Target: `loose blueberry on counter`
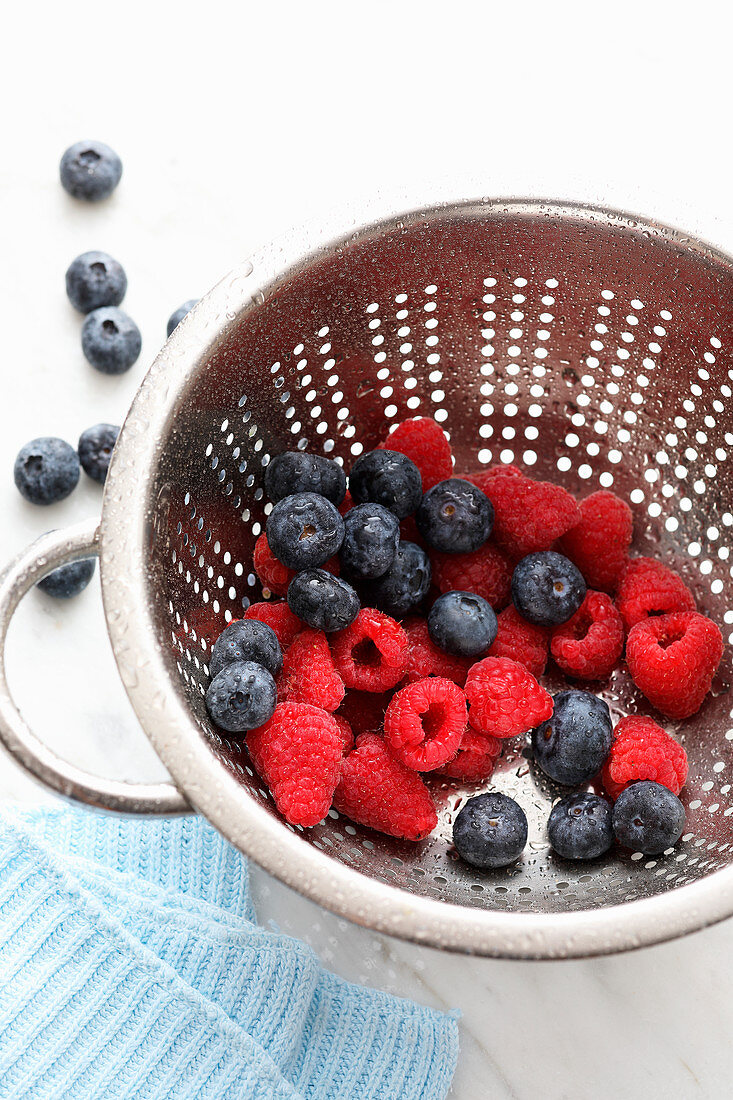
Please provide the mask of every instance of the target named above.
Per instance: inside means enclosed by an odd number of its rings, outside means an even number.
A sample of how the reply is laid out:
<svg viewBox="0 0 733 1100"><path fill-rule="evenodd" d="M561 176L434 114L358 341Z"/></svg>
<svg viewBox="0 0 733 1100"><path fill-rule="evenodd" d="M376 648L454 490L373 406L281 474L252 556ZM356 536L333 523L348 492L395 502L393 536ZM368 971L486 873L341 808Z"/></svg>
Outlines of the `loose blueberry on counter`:
<svg viewBox="0 0 733 1100"><path fill-rule="evenodd" d="M416 465L406 455L385 449L379 449L364 454L356 460L349 476L349 490L355 503L373 502L380 504L396 515L400 520L415 512L422 498L422 478Z"/></svg>
<svg viewBox="0 0 733 1100"><path fill-rule="evenodd" d="M354 589L346 582L323 569L313 569L299 572L290 583L287 592L287 603L293 613L311 627L328 633L345 629L354 621L360 610L360 601Z"/></svg>
<svg viewBox="0 0 733 1100"><path fill-rule="evenodd" d="M194 307L198 303L199 299L190 299L185 302L174 311L170 316L167 322L166 334L168 338L183 319Z"/></svg>
<svg viewBox="0 0 733 1100"><path fill-rule="evenodd" d="M36 587L49 596L59 599L70 599L77 595L88 585L95 571L95 558L73 562L58 568L37 583Z"/></svg>
<svg viewBox="0 0 733 1100"><path fill-rule="evenodd" d="M356 580L370 580L384 575L394 563L400 539L399 521L395 515L381 505L370 502L352 507L344 517L344 540L339 554L341 567L345 575Z"/></svg>
<svg viewBox="0 0 733 1100"><path fill-rule="evenodd" d="M113 450L120 430L119 426L104 423L100 423L85 430L80 436L78 446L79 461L86 474L94 480L100 483L105 482Z"/></svg>
<svg viewBox="0 0 733 1100"><path fill-rule="evenodd" d="M265 624L253 619L243 619L230 622L216 640L212 649L209 667L212 678L216 677L226 665L239 661L253 662L262 666L274 677L281 672L283 660L281 646L272 628Z"/></svg>
<svg viewBox="0 0 733 1100"><path fill-rule="evenodd" d="M457 815L453 828L453 842L462 859L474 866L485 869L502 868L518 859L525 847L528 835L528 823L525 813L515 800L501 793L487 793L469 799Z"/></svg>
<svg viewBox="0 0 733 1100"><path fill-rule="evenodd" d="M460 591L450 591L438 597L429 611L427 622L430 638L436 646L448 653L460 656L477 656L486 652L496 639L498 627L496 614L488 602L477 594Z"/></svg>
<svg viewBox="0 0 733 1100"><path fill-rule="evenodd" d="M548 822L548 839L554 851L563 858L574 860L593 859L607 852L613 843L612 804L606 799L588 792L582 792L565 796L553 806Z"/></svg>
<svg viewBox="0 0 733 1100"><path fill-rule="evenodd" d="M68 443L58 437L42 437L30 441L19 452L14 463L14 478L16 486L23 497L31 503L39 505L50 505L67 497L77 485L80 474L79 456Z"/></svg>
<svg viewBox="0 0 733 1100"><path fill-rule="evenodd" d="M141 334L137 326L127 314L115 307L103 307L89 312L83 324L81 340L83 353L91 365L101 372L109 374L119 374L128 370L138 359L142 344Z"/></svg>
<svg viewBox="0 0 733 1100"><path fill-rule="evenodd" d="M416 513L416 522L420 533L429 545L440 551L448 553L467 553L476 550L486 542L493 528L494 511L490 500L480 489L469 482L459 478L451 478L438 483L425 493Z"/></svg>
<svg viewBox="0 0 733 1100"><path fill-rule="evenodd" d="M612 820L614 833L618 842L625 847L651 856L658 855L675 845L682 835L685 825L685 811L680 799L666 787L652 781L642 780L631 784L620 793L614 805Z"/></svg>
<svg viewBox="0 0 733 1100"><path fill-rule="evenodd" d="M403 540L399 543L393 563L386 573L375 579L364 583L360 588L364 604L373 607L394 618L401 618L425 599L430 587L432 575L430 560L426 552L420 547L408 541Z"/></svg>
<svg viewBox="0 0 733 1100"><path fill-rule="evenodd" d="M238 733L259 727L270 719L275 709L277 694L275 682L270 673L260 665L250 661L238 661L227 665L215 676L206 692L205 700L207 711L214 722L226 731Z"/></svg>
<svg viewBox="0 0 733 1100"><path fill-rule="evenodd" d="M275 504L266 522L267 541L272 552L285 566L296 571L320 567L340 549L344 534L343 520L334 505L324 497L313 493L301 493L286 497Z"/></svg>
<svg viewBox="0 0 733 1100"><path fill-rule="evenodd" d="M67 148L61 159L59 168L61 184L72 197L92 202L101 201L110 195L119 183L122 173L122 163L120 157L110 146L98 141L80 141Z"/></svg>
<svg viewBox="0 0 733 1100"><path fill-rule="evenodd" d="M543 551L527 555L515 566L511 586L513 602L519 613L529 622L542 626L551 626L563 623L570 619L582 604L586 594L586 583L580 571L568 558L553 551Z"/></svg>
<svg viewBox="0 0 733 1100"><path fill-rule="evenodd" d="M124 270L117 260L106 253L99 251L90 251L80 255L73 260L66 272L65 278L67 295L73 307L78 311L85 314L103 306L118 306L123 300L127 287L127 278Z"/></svg>
<svg viewBox="0 0 733 1100"><path fill-rule="evenodd" d="M265 470L264 479L265 491L273 503L293 494L304 493L315 493L325 497L337 506L343 501L346 490L346 476L342 467L333 460L321 455L295 451L282 453L273 457Z"/></svg>
<svg viewBox="0 0 733 1100"><path fill-rule="evenodd" d="M531 734L534 758L539 767L554 781L565 786L579 786L590 782L600 771L610 750L613 737L613 727L608 704L587 691L567 690L554 695L554 711L551 717L533 730Z"/></svg>

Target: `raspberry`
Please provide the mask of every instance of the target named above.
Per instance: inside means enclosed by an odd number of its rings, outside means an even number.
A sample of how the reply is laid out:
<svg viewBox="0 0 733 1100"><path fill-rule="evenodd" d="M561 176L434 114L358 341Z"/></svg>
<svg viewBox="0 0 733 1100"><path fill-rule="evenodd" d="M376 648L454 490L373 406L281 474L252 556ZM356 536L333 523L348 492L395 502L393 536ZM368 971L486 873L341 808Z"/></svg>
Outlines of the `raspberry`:
<svg viewBox="0 0 733 1100"><path fill-rule="evenodd" d="M486 543L477 550L464 554L443 553L433 550L430 555L434 581L442 593L455 590L469 592L482 596L496 611L506 606L510 598L512 567L505 555L490 543Z"/></svg>
<svg viewBox="0 0 733 1100"><path fill-rule="evenodd" d="M583 574L589 587L611 593L615 590L621 573L628 559L628 551L633 537L633 519L631 510L625 502L609 490L599 490L579 503L580 521L564 535L559 549L576 564Z"/></svg>
<svg viewBox="0 0 733 1100"><path fill-rule="evenodd" d="M526 733L550 717L553 711L553 702L551 697L524 666L506 658L487 657L473 666L467 677L465 693L469 703L469 721L472 727L482 734L499 738L507 738Z"/></svg>
<svg viewBox="0 0 733 1100"><path fill-rule="evenodd" d="M456 684L446 678L430 677L406 686L395 694L387 709L384 720L385 740L395 757L407 766L417 771L430 771L446 763L455 755L467 724L467 710L464 694Z"/></svg>
<svg viewBox="0 0 733 1100"><path fill-rule="evenodd" d="M497 615L498 631L496 639L488 651L488 656L507 658L525 666L534 677L538 678L544 673L548 656L548 632L546 628L530 623L522 618L512 604Z"/></svg>
<svg viewBox="0 0 733 1100"><path fill-rule="evenodd" d="M501 752L502 743L499 739L492 737L485 737L468 726L464 733L457 753L448 763L436 770L436 774L468 781L485 781L492 775L497 760Z"/></svg>
<svg viewBox="0 0 733 1100"><path fill-rule="evenodd" d="M343 750L344 754L350 752L354 746L354 735L350 724L345 718L338 714L334 714L333 718L339 730L343 743Z"/></svg>
<svg viewBox="0 0 733 1100"><path fill-rule="evenodd" d="M297 702L284 702L277 705L270 720L247 734L247 746L255 768L265 781L272 794L278 809L290 824L313 826L322 820L328 812L338 782L343 752L343 737L333 717L319 707Z"/></svg>
<svg viewBox="0 0 733 1100"><path fill-rule="evenodd" d="M621 616L609 596L601 592L589 591L577 612L566 622L556 627L551 636L551 653L561 670L569 675L581 680L597 680L607 678L616 666L623 650L624 632Z"/></svg>
<svg viewBox="0 0 733 1100"><path fill-rule="evenodd" d="M380 693L349 690L346 694L336 717L344 718L350 725L355 735L366 732L376 732L382 730L385 711L392 697L392 692Z"/></svg>
<svg viewBox="0 0 733 1100"><path fill-rule="evenodd" d="M627 632L634 626L649 616L677 612L692 611L696 609L694 597L680 576L663 563L651 558L639 557L630 560L621 572L616 598L616 604Z"/></svg>
<svg viewBox="0 0 733 1100"><path fill-rule="evenodd" d="M328 711L335 711L339 706L345 694L344 684L335 667L326 636L323 632L311 629L304 629L296 637L284 655L282 672L278 682L278 693L281 701L308 703Z"/></svg>
<svg viewBox="0 0 733 1100"><path fill-rule="evenodd" d="M626 657L631 676L637 686L655 707L670 718L681 719L688 717L698 710L710 688L723 654L723 642L720 630L711 620L696 612L680 612L662 616L647 618L633 627L627 638Z"/></svg>
<svg viewBox="0 0 733 1100"><path fill-rule="evenodd" d="M372 608L363 608L350 626L332 636L332 651L335 665L346 687L364 691L383 692L395 686L403 676L407 657L407 636L403 628L389 616Z"/></svg>
<svg viewBox="0 0 733 1100"><path fill-rule="evenodd" d="M283 651L291 644L297 634L301 632L303 624L291 611L286 602L282 601L269 602L265 601L252 604L245 612L243 618L257 620L271 627L276 635Z"/></svg>
<svg viewBox="0 0 733 1100"><path fill-rule="evenodd" d="M411 515L402 520L400 524L400 539L403 541L411 542L425 549L426 544L417 527L415 516Z"/></svg>
<svg viewBox="0 0 733 1100"><path fill-rule="evenodd" d="M484 470L476 471L469 474L459 475L463 478L471 482L483 491L486 483L498 476L503 476L520 477L524 476L523 471L515 465L505 464L495 464Z"/></svg>
<svg viewBox="0 0 733 1100"><path fill-rule="evenodd" d="M511 476L501 475L486 480L482 488L494 507L493 540L511 557L518 559L532 553L549 549L553 543L577 523L580 517L579 509L573 497L561 487L548 482L538 482L524 476Z"/></svg>
<svg viewBox="0 0 733 1100"><path fill-rule="evenodd" d="M688 770L687 756L684 748L660 726L650 718L641 716L629 716L620 720L614 731L614 738L610 752L602 771L603 784L608 794L615 799L628 784L641 780L651 780L665 786L677 796L684 784Z"/></svg>
<svg viewBox="0 0 733 1100"><path fill-rule="evenodd" d="M355 749L346 756L341 767L341 776L334 797L334 808L356 822L378 830L388 835L416 841L426 837L437 825L437 814L428 790L420 776L391 756L382 738L375 734L365 733L357 738Z"/></svg>
<svg viewBox="0 0 733 1100"><path fill-rule="evenodd" d="M263 587L276 595L285 595L290 582L296 576L296 571L288 568L275 557L270 547L264 532L256 540L253 555L253 563L254 569ZM339 562L338 557L334 556L321 567L335 575L339 575Z"/></svg>
<svg viewBox="0 0 733 1100"><path fill-rule="evenodd" d="M462 688L471 664L471 659L450 655L438 648L431 640L426 620L418 617L412 617L403 624L408 640L407 662L405 672L405 683L413 683L430 676L446 677Z"/></svg>
<svg viewBox="0 0 733 1100"><path fill-rule="evenodd" d="M400 452L411 459L421 473L423 493L439 482L453 476L453 467L451 447L443 431L435 421L428 417L419 417L401 422L380 447Z"/></svg>

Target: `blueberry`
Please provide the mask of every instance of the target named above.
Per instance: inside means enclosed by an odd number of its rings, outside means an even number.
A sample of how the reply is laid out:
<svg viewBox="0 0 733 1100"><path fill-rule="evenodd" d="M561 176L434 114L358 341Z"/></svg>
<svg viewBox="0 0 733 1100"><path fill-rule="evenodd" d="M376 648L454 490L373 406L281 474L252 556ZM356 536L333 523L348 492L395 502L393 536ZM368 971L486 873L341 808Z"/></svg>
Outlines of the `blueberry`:
<svg viewBox="0 0 733 1100"><path fill-rule="evenodd" d="M194 307L198 303L199 299L190 299L185 302L174 311L170 316L167 322L167 336L168 338L183 319Z"/></svg>
<svg viewBox="0 0 733 1100"><path fill-rule="evenodd" d="M316 568L322 565L339 550L343 540L344 528L343 520L334 505L324 497L313 493L303 493L286 497L275 504L267 520L266 533L268 543L273 554L288 568L299 570Z"/></svg>
<svg viewBox="0 0 733 1100"><path fill-rule="evenodd" d="M37 588L53 598L66 599L74 597L87 586L95 571L95 559L91 558L73 562L58 568L37 583Z"/></svg>
<svg viewBox="0 0 733 1100"><path fill-rule="evenodd" d="M82 141L74 144L65 150L60 162L60 178L62 186L72 197L92 202L103 200L111 194L119 183L122 173L122 163L117 153L106 144L98 141Z"/></svg>
<svg viewBox="0 0 733 1100"><path fill-rule="evenodd" d="M515 800L501 793L485 793L469 799L456 817L453 828L453 841L461 858L479 868L501 868L514 862L521 854L527 842L528 824L525 813Z"/></svg>
<svg viewBox="0 0 733 1100"><path fill-rule="evenodd" d="M120 430L118 426L104 423L100 423L85 430L80 437L78 445L79 461L86 474L93 479L101 483L105 481L113 450Z"/></svg>
<svg viewBox="0 0 733 1100"><path fill-rule="evenodd" d="M243 732L260 726L270 719L275 709L277 694L275 682L270 673L260 665L249 661L237 661L226 665L213 679L207 690L205 698L207 711L214 722L228 732Z"/></svg>
<svg viewBox="0 0 733 1100"><path fill-rule="evenodd" d="M139 329L129 316L116 307L101 307L88 314L82 326L82 349L86 358L93 367L106 374L118 374L126 371L138 360L142 343Z"/></svg>
<svg viewBox="0 0 733 1100"><path fill-rule="evenodd" d="M458 478L451 478L438 483L426 492L417 511L416 520L419 531L429 545L442 552L455 553L466 553L476 550L486 542L493 528L494 511L491 502L481 490L469 482Z"/></svg>
<svg viewBox="0 0 733 1100"><path fill-rule="evenodd" d="M343 571L349 577L360 580L367 580L382 576L390 569L396 556L400 535L399 522L396 516L381 505L374 503L364 503L351 508L344 517L344 539L340 552L340 560Z"/></svg>
<svg viewBox="0 0 733 1100"><path fill-rule="evenodd" d="M275 678L282 669L283 658L280 644L272 628L256 620L243 620L232 621L221 633L213 646L209 663L210 673L213 679L228 664L244 661L261 665Z"/></svg>
<svg viewBox="0 0 733 1100"><path fill-rule="evenodd" d="M315 493L325 497L337 506L343 501L346 490L346 476L341 466L333 460L320 455L297 451L282 453L274 457L266 468L264 478L265 490L271 500L275 502L297 493Z"/></svg>
<svg viewBox="0 0 733 1100"><path fill-rule="evenodd" d="M360 601L354 589L346 582L323 569L312 569L299 572L290 583L287 592L287 603L293 613L304 622L315 629L327 632L343 630L354 621L360 610Z"/></svg>
<svg viewBox="0 0 733 1100"><path fill-rule="evenodd" d="M449 591L438 597L429 611L427 622L430 637L434 644L447 653L463 656L477 656L486 652L497 636L498 627L496 615L489 603L477 594L460 591Z"/></svg>
<svg viewBox="0 0 733 1100"><path fill-rule="evenodd" d="M382 505L396 515L401 520L415 512L422 498L422 480L419 470L409 458L401 453L383 449L378 449L359 456L353 467L349 479L349 487L353 500L357 503L374 502Z"/></svg>
<svg viewBox="0 0 733 1100"><path fill-rule="evenodd" d="M430 562L427 554L422 548L413 543L404 540L399 542L394 560L388 571L380 577L364 583L361 587L362 601L365 605L374 607L395 618L400 618L423 601L429 590L432 576Z"/></svg>
<svg viewBox="0 0 733 1100"><path fill-rule="evenodd" d="M554 711L551 717L531 732L535 763L554 781L565 786L579 786L589 782L598 774L610 750L613 734L613 728L609 708L605 702L588 692L577 690L559 692L554 698Z"/></svg>
<svg viewBox="0 0 733 1100"><path fill-rule="evenodd" d="M43 437L32 440L21 449L16 458L14 468L14 478L16 486L24 498L33 504L49 505L67 497L76 486L80 475L79 459L75 450L64 440L54 437Z"/></svg>
<svg viewBox="0 0 733 1100"><path fill-rule="evenodd" d="M612 821L614 834L618 842L625 847L651 856L660 854L676 844L685 829L685 811L680 799L667 788L653 781L643 780L631 784L620 793L614 805Z"/></svg>
<svg viewBox="0 0 733 1100"><path fill-rule="evenodd" d="M544 551L528 555L521 560L514 569L511 586L513 602L522 617L536 625L551 626L565 622L573 616L584 600L586 593L586 583L579 569L566 557L553 551Z"/></svg>
<svg viewBox="0 0 733 1100"><path fill-rule="evenodd" d="M127 288L127 280L125 272L119 262L105 252L91 251L82 254L73 260L66 272L65 278L67 295L74 308L84 314L103 306L118 306L123 299Z"/></svg>
<svg viewBox="0 0 733 1100"><path fill-rule="evenodd" d="M548 836L551 846L558 855L566 859L580 860L593 859L608 851L613 842L612 807L608 800L592 793L584 792L567 795L554 805L548 820Z"/></svg>

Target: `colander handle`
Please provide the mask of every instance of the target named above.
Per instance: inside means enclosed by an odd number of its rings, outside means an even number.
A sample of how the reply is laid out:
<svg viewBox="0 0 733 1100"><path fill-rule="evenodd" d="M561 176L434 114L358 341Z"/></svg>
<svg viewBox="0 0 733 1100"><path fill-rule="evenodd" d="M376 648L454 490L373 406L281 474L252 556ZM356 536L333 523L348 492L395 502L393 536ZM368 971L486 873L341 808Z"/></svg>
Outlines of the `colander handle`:
<svg viewBox="0 0 733 1100"><path fill-rule="evenodd" d="M98 808L132 814L172 814L192 812L184 797L171 782L140 784L117 781L95 776L60 758L36 737L23 718L11 695L5 670L5 643L10 622L21 599L40 580L60 565L98 554L99 533L96 521L88 521L61 531L52 531L42 536L19 554L0 575L0 741L16 761L40 782L63 796Z"/></svg>

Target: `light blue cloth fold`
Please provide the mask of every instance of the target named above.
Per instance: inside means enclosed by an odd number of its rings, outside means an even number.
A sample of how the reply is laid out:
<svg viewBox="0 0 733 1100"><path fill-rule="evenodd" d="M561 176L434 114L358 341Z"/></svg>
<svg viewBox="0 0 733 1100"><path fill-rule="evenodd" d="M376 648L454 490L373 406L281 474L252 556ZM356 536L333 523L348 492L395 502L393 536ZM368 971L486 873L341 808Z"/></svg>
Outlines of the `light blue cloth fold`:
<svg viewBox="0 0 733 1100"><path fill-rule="evenodd" d="M449 1088L458 1054L457 1019L389 995L344 982L322 969L314 952L301 941L257 926L250 894L246 860L199 817L141 821L75 809L10 807L0 817L0 1099L5 1100L117 1100L250 1100L442 1100Z"/></svg>

